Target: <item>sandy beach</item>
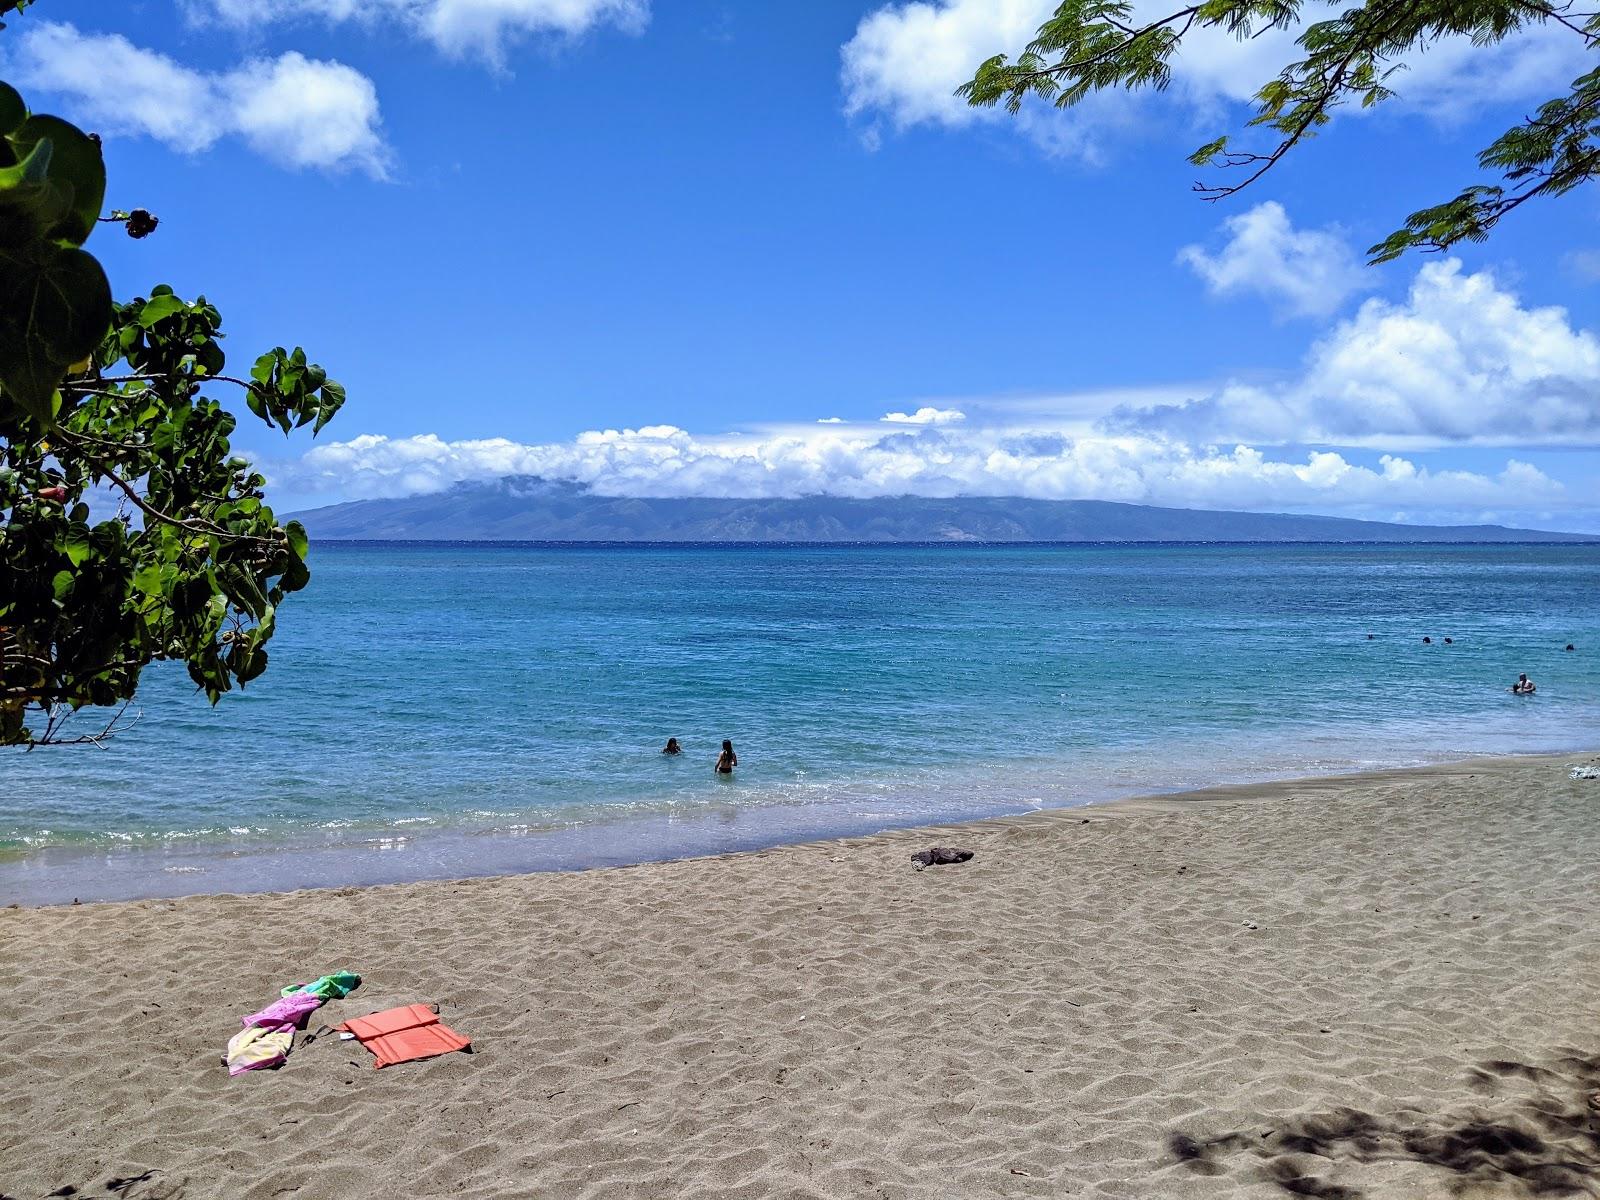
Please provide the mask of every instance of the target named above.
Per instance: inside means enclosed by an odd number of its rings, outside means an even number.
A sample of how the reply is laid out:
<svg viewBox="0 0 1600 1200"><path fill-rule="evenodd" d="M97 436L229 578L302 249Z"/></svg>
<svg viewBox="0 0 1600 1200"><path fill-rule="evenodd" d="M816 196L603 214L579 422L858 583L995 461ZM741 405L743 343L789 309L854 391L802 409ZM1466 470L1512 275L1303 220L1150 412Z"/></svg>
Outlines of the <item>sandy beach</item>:
<svg viewBox="0 0 1600 1200"><path fill-rule="evenodd" d="M410 885L0 911L0 976L11 1010L0 1037L0 1192L9 1197L674 1197L1399 1197L1600 1195L1600 1130L1584 1100L1600 1082L1600 928L1593 917L1600 846L1600 782L1569 777L1581 756L1510 760L1244 788L640 867ZM435 1002L476 1051L377 1071L358 1045L325 1037L295 1052L284 1069L229 1078L217 1058L228 1037L284 985L347 966L366 984L313 1016L313 1027L406 1002ZM935 843L975 849L973 862L914 873L908 856Z"/></svg>

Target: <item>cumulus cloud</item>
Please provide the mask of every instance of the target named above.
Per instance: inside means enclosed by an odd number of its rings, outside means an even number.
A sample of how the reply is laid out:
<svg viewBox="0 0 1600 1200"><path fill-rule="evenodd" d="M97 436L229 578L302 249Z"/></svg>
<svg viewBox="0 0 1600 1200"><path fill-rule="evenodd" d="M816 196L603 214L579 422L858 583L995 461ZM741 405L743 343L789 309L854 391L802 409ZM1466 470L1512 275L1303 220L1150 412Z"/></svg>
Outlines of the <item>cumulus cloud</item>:
<svg viewBox="0 0 1600 1200"><path fill-rule="evenodd" d="M1005 119L1003 112L973 109L952 94L985 59L1002 52L1015 55L1055 11L1058 0L897 0L868 12L841 51L841 80L847 116L886 123L897 131L921 124L956 128ZM1492 47L1475 47L1463 39L1447 39L1405 58L1390 82L1399 95L1395 104L1446 121L1461 121L1490 104L1548 99L1553 87L1590 69L1583 39L1553 25L1525 30ZM1296 31L1273 30L1243 41L1215 28L1192 31L1174 59L1173 83L1168 95L1200 118L1215 119L1220 105L1247 101L1294 56ZM1123 92L1096 92L1074 111L1056 113L1043 105L1025 108L1014 127L1051 153L1096 158L1099 144L1094 131L1128 124L1143 100ZM1168 15L1170 9L1147 0L1134 0L1134 20L1149 20ZM868 138L878 137L878 124L865 126Z"/></svg>
<svg viewBox="0 0 1600 1200"><path fill-rule="evenodd" d="M940 409L925 405L912 413L890 412L883 415L879 420L886 423L908 425L939 425L959 422L965 419L965 412L953 409Z"/></svg>
<svg viewBox="0 0 1600 1200"><path fill-rule="evenodd" d="M847 115L880 111L899 129L924 122L957 126L978 122L987 115L954 95L954 88L969 78L977 64L995 53L1010 50L1028 42L1054 5L1040 0L944 0L887 5L864 16L851 40L842 49L842 73Z"/></svg>
<svg viewBox="0 0 1600 1200"><path fill-rule="evenodd" d="M1194 402L1122 412L1111 424L1123 430L1152 431L1202 441L1398 446L1461 443L1516 445L1600 445L1600 343L1590 331L1574 328L1562 307L1526 307L1486 271L1467 274L1458 260L1430 262L1419 271L1403 304L1372 298L1313 347L1299 376L1276 386L1229 385Z"/></svg>
<svg viewBox="0 0 1600 1200"><path fill-rule="evenodd" d="M1295 230L1282 204L1270 200L1223 222L1229 239L1214 254L1201 245L1188 245L1179 252L1178 261L1192 268L1214 295L1258 294L1275 302L1282 313L1295 316L1326 317L1338 309L1349 296L1372 285L1370 276L1345 239L1336 230Z"/></svg>
<svg viewBox="0 0 1600 1200"><path fill-rule="evenodd" d="M1090 498L1179 506L1260 510L1465 512L1550 510L1568 505L1562 486L1529 464L1511 460L1496 474L1429 469L1397 455L1383 455L1374 466L1360 465L1335 452L1313 452L1300 459L1274 459L1247 445L1213 450L1155 436L1070 437L1045 429L918 428L889 432L856 426L703 438L670 425L629 430L590 431L563 443L523 444L500 439L448 442L430 434L401 439L370 435L315 447L298 461L273 472L275 486L358 497L391 497L439 491L458 481L525 475L581 483L606 496L795 497L822 494L852 497L994 495L1054 499Z"/></svg>
<svg viewBox="0 0 1600 1200"><path fill-rule="evenodd" d="M957 128L1000 119L996 110L974 108L952 93L970 77L977 64L996 53L1025 45L1056 5L1039 0L917 0L913 3L889 4L864 16L852 38L841 48L841 79L847 116L871 119L862 129L863 142L874 151L881 141L880 119L898 131L924 124ZM1050 155L1095 160L1098 156L1097 143L1085 133L1094 116L1110 124L1119 121L1121 99L1106 93L1090 98L1073 117L1028 108L1015 119L1016 127Z"/></svg>
<svg viewBox="0 0 1600 1200"><path fill-rule="evenodd" d="M542 36L575 38L604 25L635 34L647 25L650 15L649 0L364 0L186 0L185 7L193 18L252 28L272 20L313 19L329 22L355 21L380 22L406 29L452 57L477 57L501 67L509 50L521 41Z"/></svg>
<svg viewBox="0 0 1600 1200"><path fill-rule="evenodd" d="M355 169L382 178L390 156L380 132L381 119L376 91L370 79L340 62L309 59L296 52L248 62L230 71L211 73L195 70L119 36L87 34L66 23L45 23L25 29L7 62L20 84L67 98L73 117L106 133L143 134L189 154L206 149L227 136L236 136L269 160L290 168Z"/></svg>

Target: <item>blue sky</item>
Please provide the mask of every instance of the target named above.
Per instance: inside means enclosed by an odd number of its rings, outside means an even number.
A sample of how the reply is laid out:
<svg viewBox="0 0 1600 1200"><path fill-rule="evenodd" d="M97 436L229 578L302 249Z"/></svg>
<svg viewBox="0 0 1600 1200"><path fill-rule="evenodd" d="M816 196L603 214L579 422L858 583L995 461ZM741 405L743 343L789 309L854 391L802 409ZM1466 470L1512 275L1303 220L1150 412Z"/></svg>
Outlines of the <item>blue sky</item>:
<svg viewBox="0 0 1600 1200"><path fill-rule="evenodd" d="M162 227L143 243L103 230L92 243L124 296L163 280L220 305L236 367L272 344L301 344L350 389L349 405L315 444L242 425L239 441L268 468L279 509L344 498L411 493L518 470L575 479L615 494L1024 494L1432 520L1479 520L1600 531L1600 230L1593 190L1515 214L1486 246L1366 269L1359 252L1416 209L1475 181L1475 151L1587 66L1573 35L1535 31L1489 53L1444 46L1411 64L1386 110L1340 117L1318 141L1238 198L1213 206L1192 196L1188 151L1242 121L1242 100L1281 62L1281 44L1197 43L1163 98L1107 96L1073 113L975 114L948 94L986 54L1021 45L1050 0L773 4L634 0L44 0L0 35L0 57L33 103L105 134L113 204L156 211Z"/></svg>

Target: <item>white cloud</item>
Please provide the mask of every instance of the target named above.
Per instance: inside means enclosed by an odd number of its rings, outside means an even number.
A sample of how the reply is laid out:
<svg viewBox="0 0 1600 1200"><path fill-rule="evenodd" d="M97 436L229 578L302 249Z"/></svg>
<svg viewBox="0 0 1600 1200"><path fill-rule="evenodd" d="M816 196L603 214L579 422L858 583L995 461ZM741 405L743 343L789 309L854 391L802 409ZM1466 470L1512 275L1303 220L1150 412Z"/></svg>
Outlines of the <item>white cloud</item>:
<svg viewBox="0 0 1600 1200"><path fill-rule="evenodd" d="M925 122L955 126L972 124L987 115L954 95L954 88L969 78L978 63L998 52L1009 52L1031 40L1041 22L1055 6L1045 0L920 0L912 3L887 5L863 17L852 39L842 49L842 75L848 116L871 111L884 113L898 129Z"/></svg>
<svg viewBox="0 0 1600 1200"><path fill-rule="evenodd" d="M1501 288L1488 271L1466 274L1458 260L1432 261L1419 270L1404 304L1371 299L1314 346L1299 377L1277 386L1232 384L1193 402L1122 413L1117 428L1160 432L1199 441L1397 446L1460 443L1555 446L1600 443L1600 342L1590 331L1574 328L1562 307L1524 307L1515 295Z"/></svg>
<svg viewBox="0 0 1600 1200"><path fill-rule="evenodd" d="M330 168L355 164L381 178L388 154L377 128L380 122L377 94L371 80L341 63L312 61L293 51L274 60L250 63L230 75L224 88L231 99L232 123L239 134L261 155L286 165Z"/></svg>
<svg viewBox="0 0 1600 1200"><path fill-rule="evenodd" d="M289 168L358 169L381 179L390 155L380 133L381 120L375 87L366 76L339 62L312 60L294 52L217 73L199 72L117 35L88 35L65 23L45 23L27 28L7 62L21 84L67 98L73 117L106 133L144 134L186 153L202 151L226 136L238 136L263 156Z"/></svg>
<svg viewBox="0 0 1600 1200"><path fill-rule="evenodd" d="M610 24L626 32L638 32L649 22L648 0L431 0L421 5L411 5L424 32L432 42L447 53L458 56L476 53L497 64L502 60L507 43L529 35L552 34L575 37L601 25Z"/></svg>
<svg viewBox="0 0 1600 1200"><path fill-rule="evenodd" d="M1369 274L1344 238L1334 230L1295 230L1283 206L1271 200L1223 222L1230 239L1214 255L1198 244L1181 249L1177 261L1193 268L1213 294L1225 296L1253 292L1278 302L1283 312L1298 316L1326 317L1338 309L1351 294L1373 285Z"/></svg>
<svg viewBox="0 0 1600 1200"><path fill-rule="evenodd" d="M524 40L541 37L576 38L604 25L635 34L649 24L650 0L365 0L186 0L185 7L192 18L252 28L274 20L313 19L329 22L357 21L401 26L452 57L479 57L495 66L503 66L508 50Z"/></svg>
<svg viewBox="0 0 1600 1200"><path fill-rule="evenodd" d="M958 128L1005 119L1003 110L976 110L952 94L984 60L1000 52L1015 56L1056 9L1058 0L896 0L867 13L841 51L841 80L848 117L884 120L897 131L922 124ZM1476 47L1464 39L1450 39L1407 57L1389 82L1399 95L1392 105L1454 123L1492 104L1548 99L1563 83L1590 69L1583 39L1551 24L1522 31L1493 47ZM1219 120L1222 104L1247 102L1297 54L1296 31L1271 30L1243 41L1215 27L1191 31L1173 60L1173 82L1167 96L1206 122ZM1111 91L1094 93L1074 111L1056 112L1042 105L1024 108L1015 128L1051 153L1095 158L1105 131L1127 125L1149 97ZM1151 0L1134 0L1133 20L1150 20L1168 15L1172 10ZM1308 19L1322 19L1324 12L1307 13ZM877 127L869 124L867 135L877 137Z"/></svg>
<svg viewBox="0 0 1600 1200"><path fill-rule="evenodd" d="M818 424L840 424L844 423L843 418L836 417L829 417L819 418L817 421Z"/></svg>
<svg viewBox="0 0 1600 1200"><path fill-rule="evenodd" d="M570 442L528 445L500 439L448 442L430 434L402 439L371 435L315 447L300 460L273 472L274 485L309 493L333 492L350 497L392 497L439 491L461 480L485 481L518 474L583 483L602 495L631 496L794 497L821 494L855 497L993 495L1054 499L1090 498L1189 507L1335 512L1510 513L1573 508L1561 485L1526 463L1511 460L1496 474L1430 469L1398 456L1383 455L1375 466L1359 465L1334 452L1312 452L1302 460L1275 460L1245 445L1218 452L1155 436L1068 437L1043 429L916 429L887 433L864 425L745 436L700 437L671 426L586 432Z"/></svg>
<svg viewBox="0 0 1600 1200"><path fill-rule="evenodd" d="M1555 24L1524 29L1493 46L1479 48L1462 38L1448 39L1405 57L1401 69L1387 83L1397 94L1396 103L1448 123L1462 122L1489 107L1528 100L1545 101L1566 90L1567 83L1592 69L1591 53L1581 37ZM1509 115L1506 125L1527 115L1520 112Z"/></svg>
<svg viewBox="0 0 1600 1200"><path fill-rule="evenodd" d="M911 413L897 412L886 413L880 418L880 422L905 425L939 425L959 422L965 419L965 412L953 409L940 409L929 406L924 406Z"/></svg>
<svg viewBox="0 0 1600 1200"><path fill-rule="evenodd" d="M978 63L998 52L1011 52L1031 40L1039 25L1056 7L1046 0L916 0L910 3L886 5L862 18L853 38L841 48L841 77L847 117L884 118L898 132L923 123L955 128L999 120L1005 115L995 110L974 108L953 94L956 87L970 78ZM1122 124L1123 98L1107 93L1091 98L1072 116L1029 106L1014 119L1016 128L1051 156L1097 159L1098 146L1084 131L1097 121L1105 125ZM876 150L882 138L878 123L865 124L861 135L868 150Z"/></svg>

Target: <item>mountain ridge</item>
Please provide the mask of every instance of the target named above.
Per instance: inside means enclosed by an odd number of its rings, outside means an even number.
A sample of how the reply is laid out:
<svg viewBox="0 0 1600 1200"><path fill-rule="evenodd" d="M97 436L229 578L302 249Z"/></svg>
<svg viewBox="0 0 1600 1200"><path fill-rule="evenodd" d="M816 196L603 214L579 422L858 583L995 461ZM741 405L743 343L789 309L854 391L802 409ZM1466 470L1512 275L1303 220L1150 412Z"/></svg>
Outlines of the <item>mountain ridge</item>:
<svg viewBox="0 0 1600 1200"><path fill-rule="evenodd" d="M303 523L311 536L327 540L654 542L1081 542L1158 541L1280 542L1301 541L1425 543L1476 542L1596 542L1600 535L1511 528L1498 525L1414 525L1339 517L1173 508L1094 500L1040 500L1011 497L892 497L865 499L819 496L784 499L662 498L600 496L581 484L509 475L496 481L460 483L447 491L398 499L360 500L289 514Z"/></svg>

